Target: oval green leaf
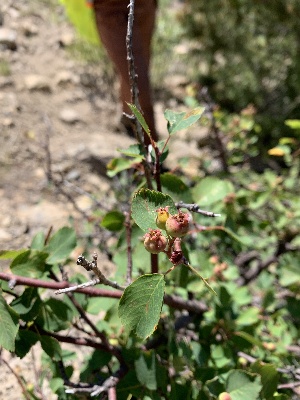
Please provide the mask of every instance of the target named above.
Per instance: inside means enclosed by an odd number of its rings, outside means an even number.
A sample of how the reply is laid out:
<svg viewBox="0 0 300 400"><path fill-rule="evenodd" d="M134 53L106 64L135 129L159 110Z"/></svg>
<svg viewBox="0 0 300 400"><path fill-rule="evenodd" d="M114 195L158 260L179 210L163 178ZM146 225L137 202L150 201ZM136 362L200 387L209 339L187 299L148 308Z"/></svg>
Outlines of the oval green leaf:
<svg viewBox="0 0 300 400"><path fill-rule="evenodd" d="M201 205L201 207L213 204L223 200L228 194L234 192L234 188L231 182L223 179L219 179L215 177L206 177L199 182L193 189L193 194L197 204Z"/></svg>
<svg viewBox="0 0 300 400"><path fill-rule="evenodd" d="M130 331L135 331L136 335L144 340L151 335L156 328L159 321L163 300L165 284L164 275L160 274L148 274L140 277L129 286L125 290L120 300L119 307L119 316L124 326Z"/></svg>
<svg viewBox="0 0 300 400"><path fill-rule="evenodd" d="M9 351L15 351L15 338L17 334L19 327L18 322L19 318L12 308L8 305L0 292L0 348L1 346Z"/></svg>
<svg viewBox="0 0 300 400"><path fill-rule="evenodd" d="M46 246L45 251L50 253L47 259L47 263L52 265L66 260L76 245L76 236L75 231L71 228L67 227L63 227L56 233L52 237L48 245Z"/></svg>
<svg viewBox="0 0 300 400"><path fill-rule="evenodd" d="M254 375L256 374L251 374L241 370L232 370L229 374L227 379L226 386L226 391L229 392L232 400L257 400L260 392L262 388L260 376Z"/></svg>
<svg viewBox="0 0 300 400"><path fill-rule="evenodd" d="M184 112L175 112L171 110L166 110L164 114L165 117L168 122L167 128L170 135L181 130L186 129L196 122L197 121L198 121L203 114L206 108L202 107L198 107L186 113Z"/></svg>
<svg viewBox="0 0 300 400"><path fill-rule="evenodd" d="M109 230L109 231L116 232L121 230L124 226L124 222L125 218L124 214L118 211L111 211L106 214L103 218L101 222L101 226Z"/></svg>

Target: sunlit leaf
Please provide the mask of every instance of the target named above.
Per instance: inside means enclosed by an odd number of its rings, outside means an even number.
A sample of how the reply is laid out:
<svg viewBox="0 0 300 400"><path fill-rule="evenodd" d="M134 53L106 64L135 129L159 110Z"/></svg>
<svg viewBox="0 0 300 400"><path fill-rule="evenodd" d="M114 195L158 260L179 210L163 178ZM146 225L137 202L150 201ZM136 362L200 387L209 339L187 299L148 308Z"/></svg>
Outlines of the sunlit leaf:
<svg viewBox="0 0 300 400"><path fill-rule="evenodd" d="M175 112L171 110L166 110L164 114L165 117L168 122L167 127L169 134L171 135L181 130L186 129L200 119L206 109L203 107L198 107L193 110L189 112Z"/></svg>
<svg viewBox="0 0 300 400"><path fill-rule="evenodd" d="M49 244L45 247L45 251L49 251L49 256L47 259L47 264L54 264L65 261L69 256L72 251L76 246L76 234L74 229L67 227L63 227L50 238Z"/></svg>
<svg viewBox="0 0 300 400"><path fill-rule="evenodd" d="M136 335L144 340L151 335L156 328L159 321L163 300L165 284L164 275L160 274L149 274L140 277L129 286L125 290L121 298L119 305L119 316L124 326L130 331L135 331Z"/></svg>

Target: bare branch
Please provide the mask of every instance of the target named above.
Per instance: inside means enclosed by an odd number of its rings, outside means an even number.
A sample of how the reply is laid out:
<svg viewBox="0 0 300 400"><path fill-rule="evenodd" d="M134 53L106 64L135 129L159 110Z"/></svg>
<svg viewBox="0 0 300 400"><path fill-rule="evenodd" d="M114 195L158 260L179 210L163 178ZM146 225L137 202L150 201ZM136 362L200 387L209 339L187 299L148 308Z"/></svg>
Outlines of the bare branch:
<svg viewBox="0 0 300 400"><path fill-rule="evenodd" d="M69 287L69 282L65 281L60 282L56 282L46 281L9 274L0 272L0 279L7 281L15 280L16 284L14 285L21 285L35 287L46 288L56 290ZM186 300L178 296L172 295L164 295L164 303L170 307L180 310L186 310L192 313L198 314L202 314L209 310L206 304L200 301L194 300ZM118 299L122 296L123 292L119 290L112 290L92 288L85 288L83 289L78 289L75 291L88 295L92 297L101 297L114 298Z"/></svg>
<svg viewBox="0 0 300 400"><path fill-rule="evenodd" d="M72 384L72 388L66 389L65 392L69 394L84 393L89 393L92 397L97 396L103 392L107 392L112 388L116 387L116 386L121 379L125 376L128 371L128 368L123 364L118 371L108 378L101 384L103 385L94 385L90 387L84 387L83 384L77 385Z"/></svg>
<svg viewBox="0 0 300 400"><path fill-rule="evenodd" d="M126 281L128 285L131 283L132 279L132 254L131 237L132 229L130 217L130 213L129 212L125 212L125 226L126 232L127 252L127 272Z"/></svg>
<svg viewBox="0 0 300 400"><path fill-rule="evenodd" d="M180 208L184 208L191 212L193 212L201 214L208 217L220 217L221 215L222 214L217 214L210 211L201 210L199 205L195 204L188 204L181 201L177 203L175 203L175 205L178 209Z"/></svg>
<svg viewBox="0 0 300 400"><path fill-rule="evenodd" d="M128 23L127 27L126 44L127 53L128 69L130 81L132 101L132 105L133 103L140 111L140 106L138 98L139 90L138 92L137 76L134 63L133 48L133 33L134 11L135 0L130 0L129 6ZM138 139L141 144L144 143L143 137L142 128L140 124L135 118L135 123Z"/></svg>
<svg viewBox="0 0 300 400"><path fill-rule="evenodd" d="M116 282L111 281L105 277L98 267L97 265L97 261L98 257L96 252L93 255L93 261L91 262L87 261L83 255L79 256L77 260L77 265L81 265L82 266L88 271L92 270L97 277L99 281L95 284L100 283L109 286L113 287L115 289L119 290L123 290L126 288L122 286L121 286Z"/></svg>
<svg viewBox="0 0 300 400"><path fill-rule="evenodd" d="M70 287L70 283L67 281L55 282L47 281L15 275L0 272L0 279L7 281L14 280L15 282L15 286L20 285L28 286L32 287L49 288L47 289L57 290ZM77 292L83 293L92 297L97 297L120 298L122 294L122 291L116 290L114 291L106 289L86 288L79 288L81 289L76 289L76 293Z"/></svg>

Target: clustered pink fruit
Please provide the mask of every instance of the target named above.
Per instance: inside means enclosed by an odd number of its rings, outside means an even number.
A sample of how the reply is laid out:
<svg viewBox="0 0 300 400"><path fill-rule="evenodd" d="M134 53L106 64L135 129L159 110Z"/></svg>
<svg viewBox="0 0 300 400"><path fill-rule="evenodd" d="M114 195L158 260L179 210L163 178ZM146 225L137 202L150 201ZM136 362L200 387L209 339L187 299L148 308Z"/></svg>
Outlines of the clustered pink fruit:
<svg viewBox="0 0 300 400"><path fill-rule="evenodd" d="M172 237L182 237L187 234L190 228L191 222L191 215L187 213L182 213L184 212L180 211L176 215L172 215L167 219L165 227L166 229L167 234Z"/></svg>
<svg viewBox="0 0 300 400"><path fill-rule="evenodd" d="M159 229L149 229L149 232L143 237L144 241L144 246L149 253L157 254L164 251L173 265L177 265L182 260L183 254L181 249L180 238L187 234L190 228L192 218L190 214L179 211L178 214L172 215L169 214L169 206L161 207L156 210L157 214L156 220L156 224ZM167 234L167 237L164 236L161 229L165 230Z"/></svg>
<svg viewBox="0 0 300 400"><path fill-rule="evenodd" d="M165 250L165 249L167 245L167 241L166 237L162 234L161 230L157 229L149 229L149 232L145 234L144 239L144 246L146 250L153 254L157 254Z"/></svg>

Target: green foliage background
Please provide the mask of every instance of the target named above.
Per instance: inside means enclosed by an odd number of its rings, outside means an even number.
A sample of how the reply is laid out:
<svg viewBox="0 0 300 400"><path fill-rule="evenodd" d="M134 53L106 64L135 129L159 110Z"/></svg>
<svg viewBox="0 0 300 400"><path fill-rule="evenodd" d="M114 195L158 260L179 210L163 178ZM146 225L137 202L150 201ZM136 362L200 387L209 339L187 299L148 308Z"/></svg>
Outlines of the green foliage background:
<svg viewBox="0 0 300 400"><path fill-rule="evenodd" d="M194 77L204 84L209 86L215 100L231 110L238 111L252 103L258 109L260 118L267 126L272 127L288 118L299 118L300 114L299 100L300 84L300 27L299 23L300 13L300 4L298 0L255 1L249 0L213 0L208 2L200 0L188 0L180 15L186 36L196 42L192 54L188 55L194 57L193 70ZM281 133L278 129L277 135Z"/></svg>

